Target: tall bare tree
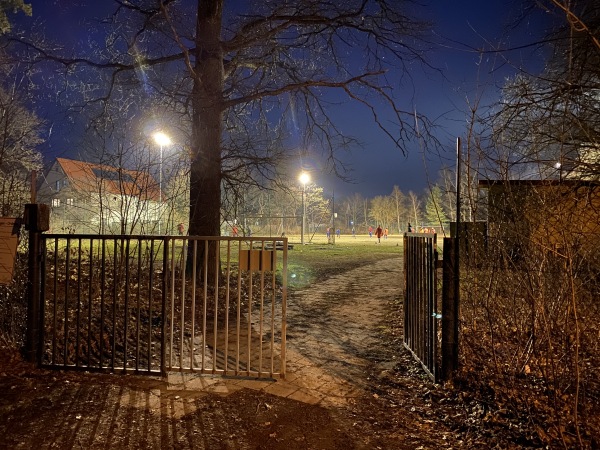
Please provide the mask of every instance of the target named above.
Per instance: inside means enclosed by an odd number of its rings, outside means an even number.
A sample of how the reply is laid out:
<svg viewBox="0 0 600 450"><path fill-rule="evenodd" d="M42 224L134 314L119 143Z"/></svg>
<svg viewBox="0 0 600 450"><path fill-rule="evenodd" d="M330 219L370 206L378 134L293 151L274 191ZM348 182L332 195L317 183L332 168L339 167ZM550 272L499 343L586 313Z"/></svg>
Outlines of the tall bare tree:
<svg viewBox="0 0 600 450"><path fill-rule="evenodd" d="M370 216L374 220L376 224L388 228L393 221L394 215L393 198L388 196L377 196L371 200Z"/></svg>
<svg viewBox="0 0 600 450"><path fill-rule="evenodd" d="M36 149L36 145L42 142L40 135L42 124L41 120L24 106L24 101L20 99L15 90L7 90L0 88L0 214L4 216L20 216L23 212L23 205L30 201L31 195L31 172L41 168L41 156Z"/></svg>
<svg viewBox="0 0 600 450"><path fill-rule="evenodd" d="M356 101L369 111L375 124L400 148L414 135L417 121L421 135L430 127L422 116L415 120L411 105L402 105L399 100L401 74L424 62L423 55L428 45L422 37L427 25L415 19L418 6L407 0L349 0L342 2L327 0L258 0L243 4L227 0L199 0L192 2L165 0L114 0L115 8L110 16L96 24L89 34L102 37L86 43L40 44L25 34L12 41L24 60L32 64L58 64L63 76L57 89L76 107L86 108L96 115L127 109L131 118L139 114L140 103L148 102L170 111L170 123L187 128L190 161L189 234L212 237L220 234L222 189L240 182L260 184L266 179L274 179L276 165L284 159L288 150L320 148L332 172L344 174L336 150L355 144L354 139L345 135L334 119L333 104L342 101ZM211 259L217 256L216 247L210 247ZM300 138L292 139L298 129Z"/></svg>
<svg viewBox="0 0 600 450"><path fill-rule="evenodd" d="M285 143L286 118L294 116L298 127L304 131L305 143L324 148L334 171L340 169L334 150L352 143L333 122L328 102L338 94L325 94L331 89L365 105L372 113L375 123L400 147L411 133L414 122L411 110L397 104L388 72L407 69L409 62L422 61L423 47L420 38L425 26L412 18L416 9L409 1L353 0L343 2L302 0L293 2L269 0L252 2L234 11L227 0L198 0L193 11L189 3L163 0L117 1L113 14L99 25L95 33L103 33L107 40L84 47L80 42L75 51L65 43L65 51L25 39L14 41L20 46L27 45L28 62L52 61L62 65L68 85L79 89L78 105L93 103L97 112L110 110L109 102L117 98L132 102L133 92L153 90L160 101L167 104L190 123L190 234L215 235L219 233L221 185L253 170L253 180L269 175L269 168L281 156L279 144ZM391 116L382 121L375 106L382 101L388 105Z"/></svg>
<svg viewBox="0 0 600 450"><path fill-rule="evenodd" d="M363 202L363 197L358 193L356 193L351 196L346 198L343 202L344 208L347 212L349 218L348 223L349 225L351 222L351 229L354 228L355 232L359 224L359 217L361 210Z"/></svg>
<svg viewBox="0 0 600 450"><path fill-rule="evenodd" d="M405 229L405 225L403 225L403 218L407 217L406 209L406 198L397 185L395 185L390 196L392 199L393 209L395 216L397 228L398 233L402 233Z"/></svg>
<svg viewBox="0 0 600 450"><path fill-rule="evenodd" d="M449 221L443 208L443 200L442 191L439 186L435 185L430 189L426 199L425 208L425 220L428 225L434 225L438 226L443 230L444 223Z"/></svg>
<svg viewBox="0 0 600 450"><path fill-rule="evenodd" d="M409 191L408 196L409 207L410 213L409 217L411 217L413 221L413 230L417 229L421 215L421 202L417 194L412 191Z"/></svg>

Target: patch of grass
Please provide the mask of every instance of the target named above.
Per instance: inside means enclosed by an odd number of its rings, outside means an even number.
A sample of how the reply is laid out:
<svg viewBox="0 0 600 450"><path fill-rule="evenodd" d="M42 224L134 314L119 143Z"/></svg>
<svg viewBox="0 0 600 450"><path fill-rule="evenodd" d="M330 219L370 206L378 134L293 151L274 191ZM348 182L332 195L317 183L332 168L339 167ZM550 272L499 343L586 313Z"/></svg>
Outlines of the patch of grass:
<svg viewBox="0 0 600 450"><path fill-rule="evenodd" d="M303 246L295 244L294 249L288 252L288 276L289 286L293 288L302 288L341 272L357 267L390 258L401 257L403 250L402 240L400 236L390 237L386 240L382 239L381 244L378 244L376 238L370 238L366 236L358 236L354 238L349 235L336 240L336 244L327 244L326 239L316 240Z"/></svg>

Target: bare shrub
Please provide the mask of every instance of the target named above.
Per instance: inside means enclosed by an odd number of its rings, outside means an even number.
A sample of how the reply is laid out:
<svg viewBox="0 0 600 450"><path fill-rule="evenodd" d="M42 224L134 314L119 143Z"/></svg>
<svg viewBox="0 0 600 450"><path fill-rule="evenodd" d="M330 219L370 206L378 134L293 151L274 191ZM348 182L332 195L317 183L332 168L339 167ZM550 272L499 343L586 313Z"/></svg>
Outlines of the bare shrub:
<svg viewBox="0 0 600 450"><path fill-rule="evenodd" d="M486 385L487 393L499 408L506 408L534 429L542 442L562 442L566 447L591 445L592 439L598 439L599 419L593 407L600 397L600 362L598 357L600 329L598 325L598 277L600 266L598 255L600 212L595 206L599 193L593 185L567 182L528 183L507 182L490 194L490 203L499 209L490 212L489 256L483 265L463 267L462 318L462 339L463 375L472 381Z"/></svg>
<svg viewBox="0 0 600 450"><path fill-rule="evenodd" d="M24 342L27 314L27 299L26 295L27 281L27 258L25 252L20 252L17 257L12 283L5 285L0 285L0 343L4 346L15 348L21 348Z"/></svg>

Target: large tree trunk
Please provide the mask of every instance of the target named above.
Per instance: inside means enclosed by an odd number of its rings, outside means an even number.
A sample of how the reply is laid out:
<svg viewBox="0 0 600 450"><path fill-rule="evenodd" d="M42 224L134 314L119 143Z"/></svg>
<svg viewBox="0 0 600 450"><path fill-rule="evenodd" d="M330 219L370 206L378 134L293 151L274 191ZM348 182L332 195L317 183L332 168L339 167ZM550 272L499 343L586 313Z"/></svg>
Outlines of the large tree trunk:
<svg viewBox="0 0 600 450"><path fill-rule="evenodd" d="M222 10L222 0L198 0L198 9L196 39L196 57L194 70L192 138L190 184L190 210L189 231L190 235L203 236L220 236L221 174L221 140L223 105L222 93L223 89L223 60L220 41ZM217 245L211 245L209 253L209 281L214 279L215 258L217 257Z"/></svg>

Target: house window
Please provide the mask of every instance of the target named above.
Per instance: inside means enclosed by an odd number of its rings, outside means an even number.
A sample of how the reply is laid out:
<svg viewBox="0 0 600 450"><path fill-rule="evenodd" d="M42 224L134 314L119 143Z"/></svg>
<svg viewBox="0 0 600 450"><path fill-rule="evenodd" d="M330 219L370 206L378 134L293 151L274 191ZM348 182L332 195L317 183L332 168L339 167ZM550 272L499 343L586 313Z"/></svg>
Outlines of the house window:
<svg viewBox="0 0 600 450"><path fill-rule="evenodd" d="M65 179L63 179L62 186L65 187L68 185L68 181L65 177Z"/></svg>
<svg viewBox="0 0 600 450"><path fill-rule="evenodd" d="M52 207L60 207L60 199L56 198L53 198L52 201Z"/></svg>
<svg viewBox="0 0 600 450"><path fill-rule="evenodd" d="M66 201L66 205L69 206L73 206L74 204L74 199L72 198L67 198Z"/></svg>
<svg viewBox="0 0 600 450"><path fill-rule="evenodd" d="M55 184L55 187L56 191L59 191L61 186L60 180L57 180Z"/></svg>

